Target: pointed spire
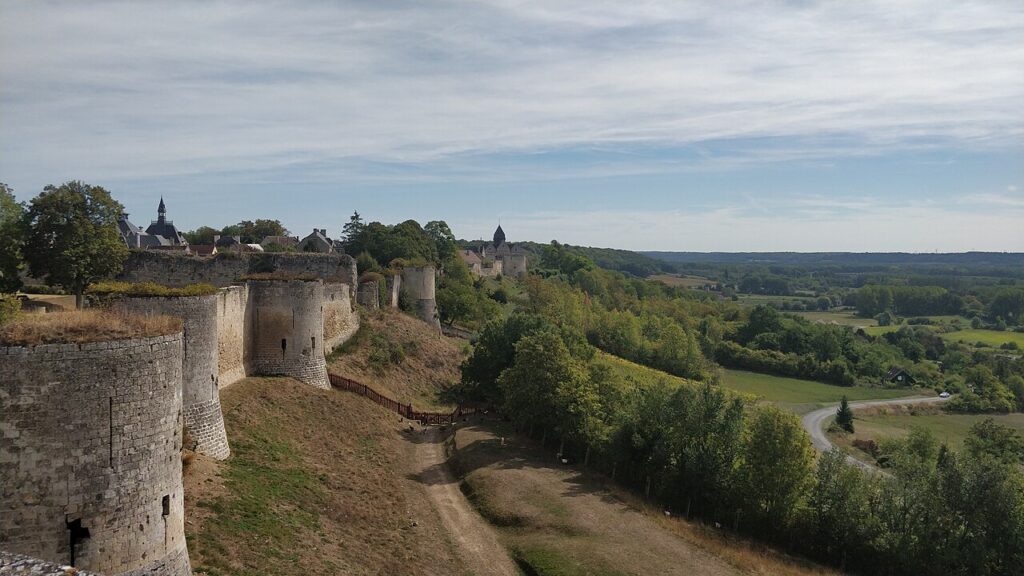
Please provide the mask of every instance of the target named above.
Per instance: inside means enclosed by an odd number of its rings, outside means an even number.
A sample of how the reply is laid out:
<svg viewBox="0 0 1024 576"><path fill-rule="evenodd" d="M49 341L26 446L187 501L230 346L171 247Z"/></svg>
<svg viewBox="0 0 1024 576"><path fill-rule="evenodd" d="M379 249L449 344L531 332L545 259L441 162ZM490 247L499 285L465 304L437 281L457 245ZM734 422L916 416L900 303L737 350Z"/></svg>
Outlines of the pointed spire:
<svg viewBox="0 0 1024 576"><path fill-rule="evenodd" d="M500 223L499 225L494 233L493 239L493 243L495 247L497 247L504 243L506 239L505 233L502 229Z"/></svg>
<svg viewBox="0 0 1024 576"><path fill-rule="evenodd" d="M164 201L161 195L160 202L158 208L158 214L164 214L166 213L166 209Z"/></svg>

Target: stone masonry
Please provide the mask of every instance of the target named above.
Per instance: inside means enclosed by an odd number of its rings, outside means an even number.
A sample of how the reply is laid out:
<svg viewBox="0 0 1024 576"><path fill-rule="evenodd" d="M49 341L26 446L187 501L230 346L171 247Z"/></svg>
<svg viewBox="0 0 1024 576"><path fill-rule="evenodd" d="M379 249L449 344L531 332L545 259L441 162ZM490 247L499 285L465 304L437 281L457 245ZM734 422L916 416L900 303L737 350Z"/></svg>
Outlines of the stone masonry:
<svg viewBox="0 0 1024 576"><path fill-rule="evenodd" d="M256 374L289 376L319 388L329 389L324 348L324 284L319 281L252 281L248 282L253 317L251 335L253 344L251 358L253 370Z"/></svg>
<svg viewBox="0 0 1024 576"><path fill-rule="evenodd" d="M219 400L218 382L219 366L218 351L217 296L211 295L186 297L128 297L112 302L111 306L115 309L146 316L165 315L182 318L184 327L183 381L183 409L185 426L196 451L221 460L226 459L230 452Z"/></svg>
<svg viewBox="0 0 1024 576"><path fill-rule="evenodd" d="M27 347L0 347L0 493L0 549L110 575L184 576L191 573L184 535L181 455L183 334L83 344L50 344Z"/></svg>
<svg viewBox="0 0 1024 576"><path fill-rule="evenodd" d="M415 306L415 313L417 317L435 327L440 329L440 323L437 310L436 299L436 269L432 266L424 266L422 267L406 267L401 274L402 287L413 301Z"/></svg>

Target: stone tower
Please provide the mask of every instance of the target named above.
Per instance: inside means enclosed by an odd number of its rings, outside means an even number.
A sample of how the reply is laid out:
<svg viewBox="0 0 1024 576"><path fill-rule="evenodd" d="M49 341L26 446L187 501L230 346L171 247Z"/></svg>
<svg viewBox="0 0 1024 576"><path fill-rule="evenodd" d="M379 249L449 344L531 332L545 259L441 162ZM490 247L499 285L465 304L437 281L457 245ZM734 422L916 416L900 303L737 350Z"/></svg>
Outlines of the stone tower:
<svg viewBox="0 0 1024 576"><path fill-rule="evenodd" d="M415 313L417 317L435 327L440 329L436 300L436 269L430 265L419 267L405 267L401 273L401 285L415 304Z"/></svg>
<svg viewBox="0 0 1024 576"><path fill-rule="evenodd" d="M112 308L142 315L166 315L182 319L184 327L183 381L183 403L184 421L196 451L218 459L226 459L230 454L219 398L218 313L217 295L184 297L128 297L112 303Z"/></svg>
<svg viewBox="0 0 1024 576"><path fill-rule="evenodd" d="M122 574L157 576L189 576L191 572L184 534L181 447L183 334L90 343L0 347L0 546L5 550L112 576Z"/></svg>
<svg viewBox="0 0 1024 576"><path fill-rule="evenodd" d="M252 368L256 374L289 376L319 388L329 389L324 348L324 316L323 312L324 284L321 280L307 281L254 280L248 282L251 305Z"/></svg>

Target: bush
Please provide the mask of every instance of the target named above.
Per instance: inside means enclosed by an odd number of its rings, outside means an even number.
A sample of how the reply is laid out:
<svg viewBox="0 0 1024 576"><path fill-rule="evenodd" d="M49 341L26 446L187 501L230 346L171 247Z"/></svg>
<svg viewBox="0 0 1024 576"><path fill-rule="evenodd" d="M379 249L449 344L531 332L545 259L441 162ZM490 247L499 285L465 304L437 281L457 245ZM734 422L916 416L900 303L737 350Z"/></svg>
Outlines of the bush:
<svg viewBox="0 0 1024 576"><path fill-rule="evenodd" d="M111 296L116 295L140 297L179 297L215 295L219 289L209 284L194 284L179 288L170 287L150 282L138 283L107 281L91 284L87 290L88 294L99 296Z"/></svg>
<svg viewBox="0 0 1024 576"><path fill-rule="evenodd" d="M399 365L404 361L407 353L415 354L419 352L418 344L414 345L414 349L406 350L406 345L391 340L384 335L376 332L372 337L369 344L370 350L368 357L369 366L375 373L382 374L392 365Z"/></svg>
<svg viewBox="0 0 1024 576"><path fill-rule="evenodd" d="M66 291L58 286L36 285L25 285L20 288L20 292L27 294L52 295L66 295Z"/></svg>
<svg viewBox="0 0 1024 576"><path fill-rule="evenodd" d="M15 295L11 294L0 294L0 325L3 325L17 317L21 308L21 303Z"/></svg>

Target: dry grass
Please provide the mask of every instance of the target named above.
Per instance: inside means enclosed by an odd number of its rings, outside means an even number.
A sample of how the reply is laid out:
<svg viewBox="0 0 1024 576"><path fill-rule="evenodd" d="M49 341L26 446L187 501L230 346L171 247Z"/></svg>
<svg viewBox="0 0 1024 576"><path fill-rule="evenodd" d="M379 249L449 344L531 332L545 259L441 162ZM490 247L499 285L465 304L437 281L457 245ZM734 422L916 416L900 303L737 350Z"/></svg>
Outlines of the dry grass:
<svg viewBox="0 0 1024 576"><path fill-rule="evenodd" d="M266 272L246 274L238 278L239 281L300 281L307 282L316 281L321 278L311 273L293 273L281 271L275 271L273 272Z"/></svg>
<svg viewBox="0 0 1024 576"><path fill-rule="evenodd" d="M131 315L104 310L77 310L73 311L19 316L15 321L0 327L0 345L27 346L52 343L79 343L100 342L130 338L162 336L182 330L182 322L178 319L166 316L143 316Z"/></svg>
<svg viewBox="0 0 1024 576"><path fill-rule="evenodd" d="M570 466L561 465L536 444L515 436L507 425L493 421L458 429L455 440L457 464L464 473L465 490L478 510L498 528L502 540L521 564L529 565L536 574L580 575L585 574L679 574L779 576L833 575L839 573L790 556L768 547L700 524L664 516L662 509L611 483L607 478Z"/></svg>
<svg viewBox="0 0 1024 576"><path fill-rule="evenodd" d="M149 297L183 297L212 295L218 292L217 288L209 284L193 284L183 287L170 287L151 282L136 283L113 281L106 281L91 284L86 292L99 296L111 296L115 295Z"/></svg>
<svg viewBox="0 0 1024 576"><path fill-rule="evenodd" d="M199 455L185 472L186 533L192 564L197 573L212 576L271 574L281 576L406 574L410 575L467 574L423 486L411 467L416 446L404 438L409 423L362 397L336 390L319 390L288 378L249 378L222 391L221 401L233 456L221 463Z"/></svg>
<svg viewBox="0 0 1024 576"><path fill-rule="evenodd" d="M375 312L364 312L361 317L362 326L359 334L343 347L345 354L331 355L328 361L330 371L367 385L403 403L411 403L421 410L449 410L455 407L441 399L440 394L460 380L459 366L464 358L464 345L462 341L443 336L424 322L395 310L384 310ZM392 361L382 362L380 339L387 339L388 349L403 351Z"/></svg>

